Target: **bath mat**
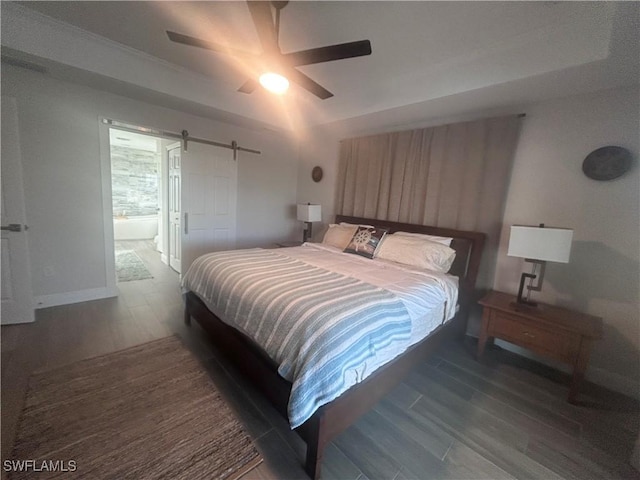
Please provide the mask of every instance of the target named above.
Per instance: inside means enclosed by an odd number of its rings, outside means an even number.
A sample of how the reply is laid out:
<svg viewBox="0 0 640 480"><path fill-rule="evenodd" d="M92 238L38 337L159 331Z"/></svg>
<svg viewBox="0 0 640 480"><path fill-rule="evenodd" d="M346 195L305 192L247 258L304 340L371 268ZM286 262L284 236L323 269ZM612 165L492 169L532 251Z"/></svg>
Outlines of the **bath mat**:
<svg viewBox="0 0 640 480"><path fill-rule="evenodd" d="M115 257L117 280L119 282L148 279L153 277L137 254L132 250L115 251Z"/></svg>
<svg viewBox="0 0 640 480"><path fill-rule="evenodd" d="M27 478L98 479L180 479L188 480L237 479L263 461L252 441L201 365L176 337L168 337L117 352L81 361L31 376L10 462L33 460L41 473L36 475L33 470L8 472L11 480ZM42 472L42 465L47 465L48 471Z"/></svg>

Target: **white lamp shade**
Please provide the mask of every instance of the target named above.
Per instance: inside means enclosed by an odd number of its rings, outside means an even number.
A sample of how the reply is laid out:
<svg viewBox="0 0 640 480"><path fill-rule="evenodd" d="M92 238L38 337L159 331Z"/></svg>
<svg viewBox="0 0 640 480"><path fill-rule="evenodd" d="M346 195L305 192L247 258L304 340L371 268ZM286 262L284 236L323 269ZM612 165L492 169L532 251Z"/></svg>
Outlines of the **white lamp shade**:
<svg viewBox="0 0 640 480"><path fill-rule="evenodd" d="M517 226L511 226L509 245L507 255L531 259L563 263L568 263L570 255L573 232L573 230L567 229L539 227Z"/></svg>
<svg viewBox="0 0 640 480"><path fill-rule="evenodd" d="M301 221L310 222L322 221L321 210L321 205L301 204L297 204L297 219Z"/></svg>

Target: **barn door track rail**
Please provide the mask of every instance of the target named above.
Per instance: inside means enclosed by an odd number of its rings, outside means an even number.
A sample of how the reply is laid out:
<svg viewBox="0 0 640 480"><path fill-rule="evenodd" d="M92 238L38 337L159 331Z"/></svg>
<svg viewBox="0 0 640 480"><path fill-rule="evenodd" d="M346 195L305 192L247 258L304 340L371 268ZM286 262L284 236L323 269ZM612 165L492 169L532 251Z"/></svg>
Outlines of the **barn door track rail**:
<svg viewBox="0 0 640 480"><path fill-rule="evenodd" d="M183 130L179 133L148 128L121 122L105 118L101 120L103 123L114 127L145 134L179 139L183 141L184 150L188 151L188 142L195 142L229 149L233 150L233 159L237 161L237 155L239 151L257 154L261 154L261 151L241 146L234 140L229 144L190 136L187 130Z"/></svg>

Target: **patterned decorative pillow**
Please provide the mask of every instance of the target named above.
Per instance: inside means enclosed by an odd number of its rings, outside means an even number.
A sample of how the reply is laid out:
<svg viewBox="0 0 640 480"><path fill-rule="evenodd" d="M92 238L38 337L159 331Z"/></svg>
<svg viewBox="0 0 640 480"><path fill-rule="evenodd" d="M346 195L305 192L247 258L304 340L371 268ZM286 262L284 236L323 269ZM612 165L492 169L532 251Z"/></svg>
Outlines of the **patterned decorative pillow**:
<svg viewBox="0 0 640 480"><path fill-rule="evenodd" d="M344 250L347 253L351 253L363 256L367 258L373 258L380 243L386 234L388 230L373 227L359 226L352 238L350 242Z"/></svg>
<svg viewBox="0 0 640 480"><path fill-rule="evenodd" d="M336 247L343 250L348 246L357 229L357 226L345 226L333 224L330 224L328 229L324 236L322 243L328 245Z"/></svg>

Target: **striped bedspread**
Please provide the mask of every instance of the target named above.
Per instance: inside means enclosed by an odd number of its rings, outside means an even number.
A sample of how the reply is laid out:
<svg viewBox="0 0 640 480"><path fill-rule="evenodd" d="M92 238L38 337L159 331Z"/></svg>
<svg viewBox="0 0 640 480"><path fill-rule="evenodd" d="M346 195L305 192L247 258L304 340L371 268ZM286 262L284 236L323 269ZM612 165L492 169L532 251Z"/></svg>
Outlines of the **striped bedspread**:
<svg viewBox="0 0 640 480"><path fill-rule="evenodd" d="M377 353L396 344L406 344L411 332L411 320L404 304L391 292L356 279L306 264L299 260L267 250L251 249L213 253L197 258L183 279L183 288L195 292L226 321L253 339L279 366L279 374L293 384L288 409L291 427L295 428L303 423L321 406L331 401L361 379L354 378L354 367L375 358Z"/></svg>

